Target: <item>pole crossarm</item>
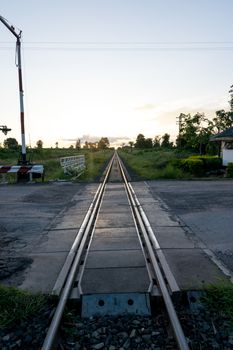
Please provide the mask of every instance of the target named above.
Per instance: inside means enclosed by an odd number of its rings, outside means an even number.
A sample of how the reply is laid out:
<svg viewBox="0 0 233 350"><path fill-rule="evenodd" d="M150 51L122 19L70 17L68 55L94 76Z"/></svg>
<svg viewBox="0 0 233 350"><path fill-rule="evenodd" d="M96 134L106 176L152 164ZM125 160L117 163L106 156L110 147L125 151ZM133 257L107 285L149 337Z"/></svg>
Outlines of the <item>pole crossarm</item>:
<svg viewBox="0 0 233 350"><path fill-rule="evenodd" d="M0 125L0 129L6 136L8 132L12 130L5 125Z"/></svg>
<svg viewBox="0 0 233 350"><path fill-rule="evenodd" d="M11 32L18 40L19 38L20 40L22 31L20 29L20 31L17 35L17 32L16 32L14 27L8 24L7 20L3 17L0 14L0 20Z"/></svg>

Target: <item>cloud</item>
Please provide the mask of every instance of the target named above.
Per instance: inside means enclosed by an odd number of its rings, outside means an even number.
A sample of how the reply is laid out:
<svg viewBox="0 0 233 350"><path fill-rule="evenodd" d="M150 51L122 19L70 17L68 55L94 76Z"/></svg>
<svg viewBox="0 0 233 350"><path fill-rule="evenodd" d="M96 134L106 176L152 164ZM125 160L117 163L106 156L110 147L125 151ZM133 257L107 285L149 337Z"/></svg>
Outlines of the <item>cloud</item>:
<svg viewBox="0 0 233 350"><path fill-rule="evenodd" d="M63 141L71 142L75 142L80 139L82 144L83 143L86 141L89 142L94 142L99 141L101 137L100 136L90 135L86 134L88 135L83 135L79 137L75 138L73 138L63 139ZM108 137L110 144L117 145L119 145L123 143L126 143L131 140L129 137L125 136L107 136L103 135L103 137Z"/></svg>
<svg viewBox="0 0 233 350"><path fill-rule="evenodd" d="M141 106L135 107L135 110L140 111L147 111L154 110L156 107L156 105L152 104L146 104Z"/></svg>

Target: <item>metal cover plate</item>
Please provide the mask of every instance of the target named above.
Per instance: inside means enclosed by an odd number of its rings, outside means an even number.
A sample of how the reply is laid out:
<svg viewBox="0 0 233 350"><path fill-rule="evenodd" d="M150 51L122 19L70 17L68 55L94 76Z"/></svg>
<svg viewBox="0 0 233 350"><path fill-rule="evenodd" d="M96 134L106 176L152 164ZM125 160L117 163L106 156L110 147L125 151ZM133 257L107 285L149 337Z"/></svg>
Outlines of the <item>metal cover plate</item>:
<svg viewBox="0 0 233 350"><path fill-rule="evenodd" d="M146 316L151 315L149 295L146 293L124 293L120 294L102 294L84 295L82 298L82 317L88 317L100 315L101 316L108 315L112 315L133 314L142 315Z"/></svg>

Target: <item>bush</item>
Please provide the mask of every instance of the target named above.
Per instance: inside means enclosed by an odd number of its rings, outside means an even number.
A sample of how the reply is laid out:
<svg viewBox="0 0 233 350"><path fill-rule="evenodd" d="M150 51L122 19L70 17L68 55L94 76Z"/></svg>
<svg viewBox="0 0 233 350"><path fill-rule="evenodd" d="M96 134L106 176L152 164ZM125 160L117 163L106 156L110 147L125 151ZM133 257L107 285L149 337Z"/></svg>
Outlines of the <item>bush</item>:
<svg viewBox="0 0 233 350"><path fill-rule="evenodd" d="M206 172L214 170L217 170L221 168L222 166L222 159L218 157L214 156L192 156L189 158L195 159L199 159L203 161L204 169Z"/></svg>
<svg viewBox="0 0 233 350"><path fill-rule="evenodd" d="M171 164L168 164L165 168L159 171L158 176L159 178L168 179L178 179L182 178L182 173L181 169L175 167Z"/></svg>
<svg viewBox="0 0 233 350"><path fill-rule="evenodd" d="M214 156L190 156L190 157L179 161L176 166L180 166L183 170L188 172L196 176L202 176L207 172L215 171L222 168L222 162L221 158Z"/></svg>
<svg viewBox="0 0 233 350"><path fill-rule="evenodd" d="M181 161L181 167L182 167L184 171L188 172L196 176L202 176L204 173L204 164L202 159L192 158L188 158Z"/></svg>
<svg viewBox="0 0 233 350"><path fill-rule="evenodd" d="M217 170L221 168L222 166L222 159L218 157L214 157L208 156L209 157L204 157L202 158L204 163L205 169L206 171Z"/></svg>
<svg viewBox="0 0 233 350"><path fill-rule="evenodd" d="M233 178L233 162L229 162L227 168L226 167L227 175L227 176Z"/></svg>

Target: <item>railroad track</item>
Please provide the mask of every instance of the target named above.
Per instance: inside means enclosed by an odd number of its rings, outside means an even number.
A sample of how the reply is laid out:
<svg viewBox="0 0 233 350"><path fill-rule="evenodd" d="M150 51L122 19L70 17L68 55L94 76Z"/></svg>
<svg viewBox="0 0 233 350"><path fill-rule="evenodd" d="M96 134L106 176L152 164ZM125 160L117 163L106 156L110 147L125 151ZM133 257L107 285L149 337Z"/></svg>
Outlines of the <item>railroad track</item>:
<svg viewBox="0 0 233 350"><path fill-rule="evenodd" d="M102 182L99 186L64 264L53 290L53 294L59 295L59 301L41 350L48 350L53 348L66 304L70 298L82 300L82 317L88 317L96 315L133 313L143 315L151 315L150 299L159 294L163 299L178 348L184 350L189 348L170 296L173 293L180 290L171 272L154 233L130 182L124 166L116 151L107 168Z"/></svg>

